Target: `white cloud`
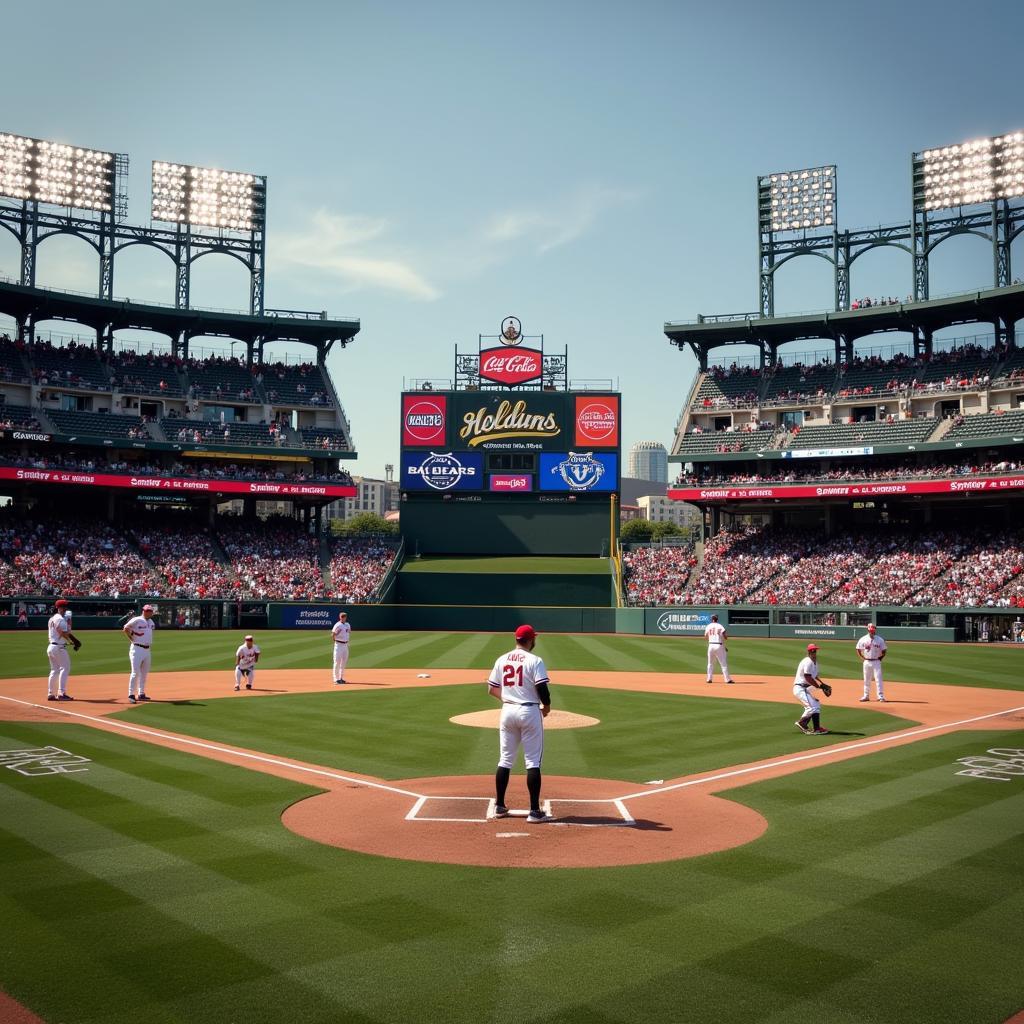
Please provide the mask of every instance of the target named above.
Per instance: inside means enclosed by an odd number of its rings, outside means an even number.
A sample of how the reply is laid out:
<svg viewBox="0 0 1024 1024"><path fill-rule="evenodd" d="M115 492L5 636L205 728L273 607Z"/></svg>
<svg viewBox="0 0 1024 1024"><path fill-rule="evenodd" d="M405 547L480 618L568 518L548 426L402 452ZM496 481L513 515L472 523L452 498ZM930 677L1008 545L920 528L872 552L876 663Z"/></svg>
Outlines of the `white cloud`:
<svg viewBox="0 0 1024 1024"><path fill-rule="evenodd" d="M274 259L286 267L317 272L329 278L345 292L374 289L397 292L419 300L431 301L439 297L440 291L416 270L408 258L386 242L390 225L387 220L333 213L321 208L312 215L307 229L286 236L274 244Z"/></svg>
<svg viewBox="0 0 1024 1024"><path fill-rule="evenodd" d="M588 184L581 187L560 202L532 208L521 208L504 211L491 218L484 230L484 240L498 245L524 240L532 243L540 254L574 241L588 232L607 211L638 200L640 194L636 191L597 184Z"/></svg>

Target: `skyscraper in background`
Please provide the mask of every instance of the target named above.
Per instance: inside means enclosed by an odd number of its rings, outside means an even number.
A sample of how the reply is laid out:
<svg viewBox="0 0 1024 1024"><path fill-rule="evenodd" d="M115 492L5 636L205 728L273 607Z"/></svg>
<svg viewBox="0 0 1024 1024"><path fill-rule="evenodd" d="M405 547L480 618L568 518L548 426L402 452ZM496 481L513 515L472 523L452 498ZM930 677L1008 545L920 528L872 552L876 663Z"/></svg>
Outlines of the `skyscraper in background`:
<svg viewBox="0 0 1024 1024"><path fill-rule="evenodd" d="M664 445L655 441L641 441L636 443L630 448L628 456L628 470L626 475L632 478L654 481L666 484L668 479L667 451Z"/></svg>

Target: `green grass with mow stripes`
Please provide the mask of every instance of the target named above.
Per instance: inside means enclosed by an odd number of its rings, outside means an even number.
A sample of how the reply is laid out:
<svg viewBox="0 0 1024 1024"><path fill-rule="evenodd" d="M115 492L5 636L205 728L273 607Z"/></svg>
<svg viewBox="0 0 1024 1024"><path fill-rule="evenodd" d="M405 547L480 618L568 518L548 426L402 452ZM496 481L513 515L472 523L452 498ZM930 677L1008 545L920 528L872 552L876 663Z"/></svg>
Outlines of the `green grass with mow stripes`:
<svg viewBox="0 0 1024 1024"><path fill-rule="evenodd" d="M537 651L544 659L556 685L558 670L666 672L705 672L707 650L701 639L607 634L579 635L550 633L539 636ZM403 668L439 671L448 668L478 668L485 674L496 658L513 644L508 634L421 632L360 632L355 612L349 672L355 677L360 668ZM894 642L884 665L887 680L1024 690L1024 645L993 646ZM153 671L224 670L231 685L235 652L243 632L158 631L153 642ZM321 668L329 680L332 648L328 631L292 631L262 631L256 638L264 652L259 665L265 668ZM804 641L736 638L729 642L730 667L739 679L792 674L805 649ZM119 631L82 631L83 650L72 658L73 673L124 673L127 679L127 641ZM0 678L47 675L44 632L0 633ZM820 641L819 665L824 678L859 678L861 669L852 641Z"/></svg>
<svg viewBox="0 0 1024 1024"><path fill-rule="evenodd" d="M87 773L31 778L0 768L0 986L52 1024L250 1024L438 1021L447 1024L728 1024L739 1021L767 1024L1000 1024L1023 1006L1024 777L1001 784L957 775L957 758L995 748L1021 748L1021 731L948 735L736 789L728 795L765 814L771 826L758 841L729 851L670 863L608 869L520 871L510 867L469 868L374 858L304 840L279 826L286 805L316 791L309 787L81 726L0 723L0 750L53 744L92 759ZM752 739L739 716L691 721L694 702L676 699L679 754L711 727L741 746ZM626 771L625 738L602 741L606 776ZM397 702L371 724L384 733L410 710ZM431 725L437 763L451 747L447 730ZM579 743L598 749L598 729L578 731ZM285 709L291 697L250 702ZM621 694L623 716L637 706Z"/></svg>

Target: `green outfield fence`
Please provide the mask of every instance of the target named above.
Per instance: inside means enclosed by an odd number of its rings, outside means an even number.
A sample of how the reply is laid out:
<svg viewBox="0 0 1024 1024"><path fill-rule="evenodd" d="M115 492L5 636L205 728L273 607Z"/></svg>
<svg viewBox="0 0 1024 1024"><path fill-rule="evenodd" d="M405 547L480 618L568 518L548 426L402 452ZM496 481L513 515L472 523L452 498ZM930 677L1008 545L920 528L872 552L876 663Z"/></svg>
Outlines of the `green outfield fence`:
<svg viewBox="0 0 1024 1024"><path fill-rule="evenodd" d="M327 629L345 609L359 630L457 631L508 632L526 620L544 632L700 636L714 612L733 636L808 639L855 639L873 622L891 639L951 642L997 640L1010 633L1020 608L913 608L898 606L859 608L840 606L802 608L756 605L642 608L532 603L522 600L512 604L411 602L375 604L344 604L340 602L283 602L260 600L229 601L146 598L111 600L72 597L73 627L80 630L117 628L148 601L156 606L162 629ZM43 629L51 612L53 597L0 598L0 631L16 629L19 604L29 605L28 628ZM603 588L609 587L609 577L598 576Z"/></svg>

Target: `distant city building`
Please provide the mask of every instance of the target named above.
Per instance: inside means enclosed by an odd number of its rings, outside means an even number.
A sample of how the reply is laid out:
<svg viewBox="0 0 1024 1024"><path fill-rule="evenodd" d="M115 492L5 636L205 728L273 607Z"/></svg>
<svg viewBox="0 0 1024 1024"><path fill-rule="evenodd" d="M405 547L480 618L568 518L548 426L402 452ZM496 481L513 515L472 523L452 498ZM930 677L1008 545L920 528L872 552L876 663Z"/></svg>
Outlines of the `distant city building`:
<svg viewBox="0 0 1024 1024"><path fill-rule="evenodd" d="M639 498L638 503L641 517L653 522L672 522L681 527L699 527L701 520L700 513L697 507L681 501L675 501L661 495L646 495Z"/></svg>
<svg viewBox="0 0 1024 1024"><path fill-rule="evenodd" d="M628 505L624 504L620 506L620 521L625 522L636 519L642 518L641 509L636 505Z"/></svg>
<svg viewBox="0 0 1024 1024"><path fill-rule="evenodd" d="M359 513L369 512L385 518L387 512L397 509L398 498L398 485L393 481L355 476L352 481L357 490L356 497L341 499L328 505L324 514L326 519L346 520Z"/></svg>
<svg viewBox="0 0 1024 1024"><path fill-rule="evenodd" d="M668 455L665 446L659 442L653 441L641 441L634 444L629 450L627 476L639 479L667 483L668 479Z"/></svg>

